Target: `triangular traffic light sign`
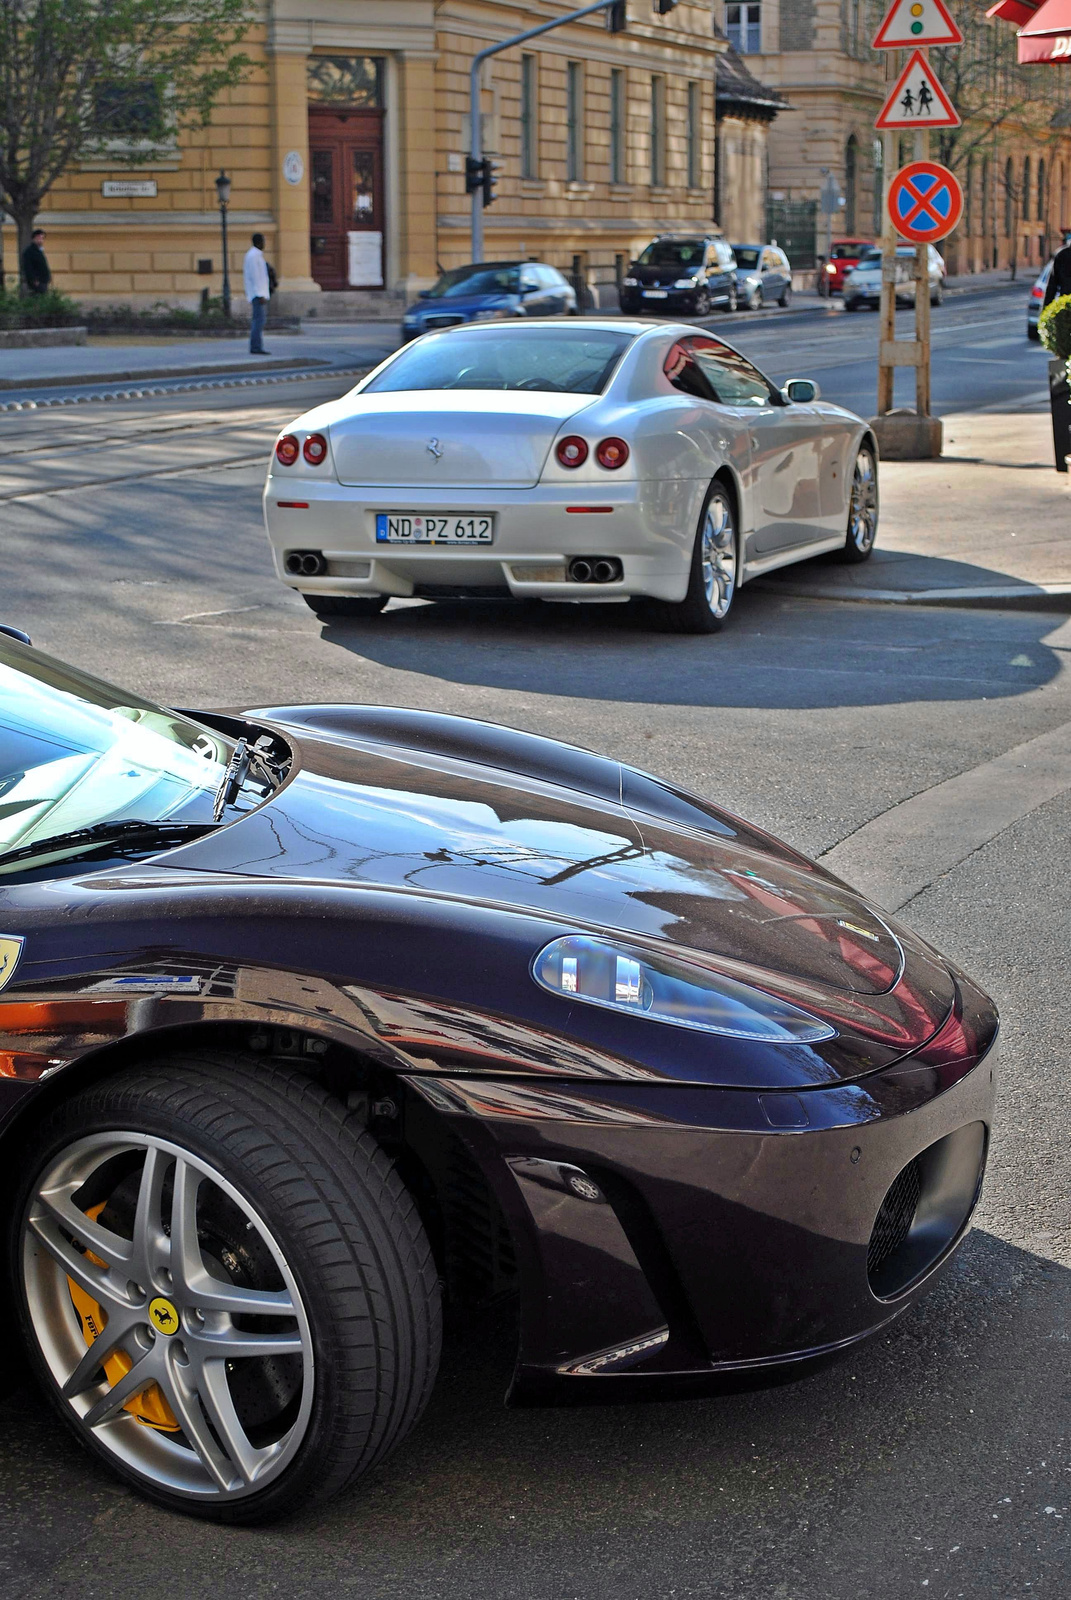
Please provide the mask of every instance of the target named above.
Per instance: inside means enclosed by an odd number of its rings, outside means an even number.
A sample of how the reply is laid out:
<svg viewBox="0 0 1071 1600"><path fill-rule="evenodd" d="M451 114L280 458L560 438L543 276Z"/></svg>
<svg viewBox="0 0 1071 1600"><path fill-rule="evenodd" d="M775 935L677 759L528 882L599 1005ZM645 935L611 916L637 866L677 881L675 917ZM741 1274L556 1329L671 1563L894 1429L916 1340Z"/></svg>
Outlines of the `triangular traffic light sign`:
<svg viewBox="0 0 1071 1600"><path fill-rule="evenodd" d="M958 44L962 42L963 35L950 14L943 0L894 0L873 41L873 47L879 49Z"/></svg>
<svg viewBox="0 0 1071 1600"><path fill-rule="evenodd" d="M934 72L921 52L917 49L912 55L888 97L875 124L877 130L954 127L960 125L960 119Z"/></svg>

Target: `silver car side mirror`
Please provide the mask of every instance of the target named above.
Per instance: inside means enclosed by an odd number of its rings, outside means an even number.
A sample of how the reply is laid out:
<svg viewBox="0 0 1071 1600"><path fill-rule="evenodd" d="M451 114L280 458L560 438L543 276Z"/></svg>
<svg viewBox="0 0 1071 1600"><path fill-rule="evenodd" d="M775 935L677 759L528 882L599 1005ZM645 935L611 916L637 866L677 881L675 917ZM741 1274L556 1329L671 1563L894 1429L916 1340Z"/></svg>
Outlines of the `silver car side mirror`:
<svg viewBox="0 0 1071 1600"><path fill-rule="evenodd" d="M798 403L803 404L818 400L820 396L820 389L818 383L813 380L800 378L790 380L783 386L782 393L788 403Z"/></svg>

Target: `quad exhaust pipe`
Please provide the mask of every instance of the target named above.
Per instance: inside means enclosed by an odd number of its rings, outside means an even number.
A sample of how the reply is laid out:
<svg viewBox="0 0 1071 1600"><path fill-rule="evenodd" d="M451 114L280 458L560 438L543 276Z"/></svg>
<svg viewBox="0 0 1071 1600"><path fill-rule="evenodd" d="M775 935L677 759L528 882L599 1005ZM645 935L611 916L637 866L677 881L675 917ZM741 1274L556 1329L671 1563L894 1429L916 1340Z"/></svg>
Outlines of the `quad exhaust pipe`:
<svg viewBox="0 0 1071 1600"><path fill-rule="evenodd" d="M622 562L617 558L576 557L569 562L568 575L571 582L603 584L622 580L623 575Z"/></svg>
<svg viewBox="0 0 1071 1600"><path fill-rule="evenodd" d="M322 551L297 551L287 552L284 561L285 570L290 574L297 576L320 576L327 572L327 563Z"/></svg>

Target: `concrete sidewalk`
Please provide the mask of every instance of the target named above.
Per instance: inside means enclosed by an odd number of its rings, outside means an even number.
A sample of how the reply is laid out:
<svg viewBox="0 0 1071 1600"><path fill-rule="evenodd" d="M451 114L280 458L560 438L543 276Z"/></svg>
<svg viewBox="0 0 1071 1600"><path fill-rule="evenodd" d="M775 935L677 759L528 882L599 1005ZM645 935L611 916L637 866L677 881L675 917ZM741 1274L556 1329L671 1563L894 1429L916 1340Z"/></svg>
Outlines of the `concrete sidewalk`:
<svg viewBox="0 0 1071 1600"><path fill-rule="evenodd" d="M46 349L15 349L0 351L0 391L10 393L44 388L239 373L249 376L271 371L375 364L397 343L396 329L356 324L344 332L338 327L266 335L267 356L250 355L242 340L185 338L95 336L85 345Z"/></svg>
<svg viewBox="0 0 1071 1600"><path fill-rule="evenodd" d="M885 462L880 467L881 511L877 547L868 563L844 566L828 556L790 567L756 581L765 591L797 596L874 603L1071 609L1071 481L1055 471L1050 419L1047 411L1031 413L965 413L945 417L944 457L930 462Z"/></svg>

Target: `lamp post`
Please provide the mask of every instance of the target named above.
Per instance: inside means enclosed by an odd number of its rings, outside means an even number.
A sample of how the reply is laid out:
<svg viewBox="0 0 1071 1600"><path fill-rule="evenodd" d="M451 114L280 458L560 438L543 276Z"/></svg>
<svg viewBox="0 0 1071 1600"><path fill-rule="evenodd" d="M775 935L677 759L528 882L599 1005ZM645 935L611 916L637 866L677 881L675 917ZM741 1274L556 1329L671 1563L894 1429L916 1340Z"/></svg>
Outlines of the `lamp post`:
<svg viewBox="0 0 1071 1600"><path fill-rule="evenodd" d="M222 297L224 316L229 320L231 313L231 293L228 258L227 213L231 188L231 180L222 169L215 181L218 196L221 224L222 252L223 262Z"/></svg>

